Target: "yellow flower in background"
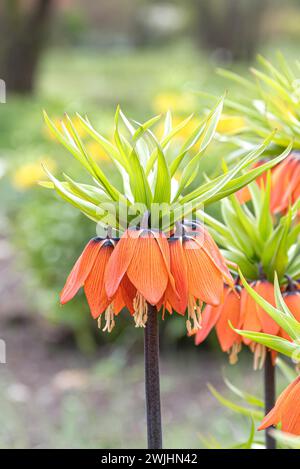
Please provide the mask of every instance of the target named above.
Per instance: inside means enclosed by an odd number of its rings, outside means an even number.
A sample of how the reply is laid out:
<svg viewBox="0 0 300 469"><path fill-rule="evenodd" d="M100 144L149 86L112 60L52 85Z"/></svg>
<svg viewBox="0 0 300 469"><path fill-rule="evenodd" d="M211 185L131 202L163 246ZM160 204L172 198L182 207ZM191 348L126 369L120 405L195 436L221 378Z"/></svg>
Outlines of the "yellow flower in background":
<svg viewBox="0 0 300 469"><path fill-rule="evenodd" d="M200 118L194 117L192 117L189 121L178 133L174 138L174 142L176 140L179 144L183 141L188 139L190 136L200 123ZM182 122L182 118L181 118L177 116L172 116L172 127L174 128ZM161 122L158 127L157 130L157 134L158 134L160 138L162 138L164 133L164 122Z"/></svg>
<svg viewBox="0 0 300 469"><path fill-rule="evenodd" d="M222 134L226 134L233 135L240 132L245 129L246 125L246 122L244 118L240 116L222 115L219 122L217 126L217 132L221 133Z"/></svg>
<svg viewBox="0 0 300 469"><path fill-rule="evenodd" d="M31 187L36 185L38 181L44 177L45 173L42 167L42 163L46 164L46 165L51 171L55 171L56 167L56 164L54 160L49 158L42 158L34 162L26 163L18 167L18 168L12 176L12 182L13 186L19 190L25 190Z"/></svg>
<svg viewBox="0 0 300 469"><path fill-rule="evenodd" d="M72 122L77 133L80 138L83 138L87 136L87 132L86 131L80 122L80 120L77 116L72 119ZM64 121L64 119L56 118L53 121L56 127L60 129L62 132L62 126L61 124L63 123L67 124ZM47 137L52 140L56 140L55 136L52 132L48 127L45 127L44 129Z"/></svg>
<svg viewBox="0 0 300 469"><path fill-rule="evenodd" d="M273 120L275 124L277 129L280 130L284 129L284 123L293 124L291 125L298 123L298 119L294 108L288 103L282 99L276 96L275 96L270 99L271 104L270 108L270 112L273 118L269 120ZM278 119L278 115L280 115L280 119Z"/></svg>
<svg viewBox="0 0 300 469"><path fill-rule="evenodd" d="M191 94L185 93L181 94L171 93L162 93L157 95L154 99L153 105L154 111L158 113L158 114L167 112L168 110L172 110L172 112L176 113L190 114L196 107L196 97Z"/></svg>
<svg viewBox="0 0 300 469"><path fill-rule="evenodd" d="M97 161L110 161L110 159L106 152L103 149L97 142L93 141L91 141L85 145L86 147L87 152Z"/></svg>

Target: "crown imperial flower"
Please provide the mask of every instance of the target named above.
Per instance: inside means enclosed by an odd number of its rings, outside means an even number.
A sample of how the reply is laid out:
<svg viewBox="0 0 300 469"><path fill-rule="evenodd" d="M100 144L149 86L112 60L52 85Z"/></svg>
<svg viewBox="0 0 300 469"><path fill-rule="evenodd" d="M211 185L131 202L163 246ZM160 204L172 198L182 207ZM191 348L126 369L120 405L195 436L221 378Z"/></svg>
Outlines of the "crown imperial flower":
<svg viewBox="0 0 300 469"><path fill-rule="evenodd" d="M61 182L46 169L50 182L40 183L45 187L55 189L59 195L77 208L96 223L102 234L89 242L71 271L61 295L61 303L67 303L83 286L93 318L99 319L105 315L105 330L111 331L115 323L115 317L126 306L134 318L136 326L145 326L147 319L147 304L170 313L174 311L184 315L187 310L187 326L189 333L201 327L201 309L203 303L217 307L223 300L224 282L233 288L233 280L223 257L209 233L198 221L198 212L203 206L221 199L240 189L286 157L286 151L272 161L253 168L253 164L260 158L273 137L273 133L260 145L223 174L200 185L197 181L201 160L207 147L214 136L222 111L224 98L221 98L205 118L201 119L191 134L184 138L181 148L172 147L173 140L188 124L191 117L173 127L171 112L167 113L164 123L164 133L159 141L152 129L161 118L157 116L142 124L128 119L118 107L116 112L113 143L97 132L87 119L77 115L75 126L70 118L66 115L60 129L45 115L46 123L51 131L93 178L95 185L78 183L66 174ZM115 171L119 173L121 184L111 174L107 176L89 153L77 131L78 123L106 152ZM121 124L126 133L120 130Z"/></svg>

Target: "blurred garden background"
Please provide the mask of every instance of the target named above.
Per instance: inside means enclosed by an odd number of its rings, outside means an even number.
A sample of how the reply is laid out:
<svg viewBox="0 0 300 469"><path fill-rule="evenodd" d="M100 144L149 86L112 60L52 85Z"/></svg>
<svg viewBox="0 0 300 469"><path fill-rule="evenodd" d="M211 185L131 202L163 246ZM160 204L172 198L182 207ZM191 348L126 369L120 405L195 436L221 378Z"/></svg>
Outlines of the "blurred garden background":
<svg viewBox="0 0 300 469"><path fill-rule="evenodd" d="M300 38L300 0L192 0L179 1L143 0L2 0L0 4L0 78L6 82L6 103L0 104L0 337L6 344L7 364L0 364L0 412L1 416L0 447L31 448L60 447L91 448L145 447L144 424L143 331L133 328L131 320L124 314L111 335L105 335L97 329L82 295L61 309L58 296L67 274L88 239L95 235L95 224L36 183L45 178L41 165L43 161L57 176L66 169L76 178L81 170L46 130L42 117L43 108L55 120L63 119L64 112L88 114L90 120L111 139L115 107L120 104L129 117L142 121L171 109L177 119L195 112L195 119L205 112L208 94L219 96L227 89L234 95L236 86L215 73L218 66L245 72L259 52L271 58L279 48L288 58L298 58ZM226 394L222 373L239 386L259 394L261 390L252 370L252 358L245 350L241 355L239 368L230 367L212 337L201 347L195 348L193 340L186 337L184 319L161 322L162 380L162 400L166 448L201 448L211 433L226 447L234 440L243 441L249 432L249 419L238 416L234 421L231 413L220 406L207 388L207 381ZM109 171L109 161L101 149L84 134L78 121L78 129L92 154ZM219 132L233 133L235 118L224 116ZM216 143L209 152L222 160L225 146ZM209 174L215 165L207 154L205 171Z"/></svg>

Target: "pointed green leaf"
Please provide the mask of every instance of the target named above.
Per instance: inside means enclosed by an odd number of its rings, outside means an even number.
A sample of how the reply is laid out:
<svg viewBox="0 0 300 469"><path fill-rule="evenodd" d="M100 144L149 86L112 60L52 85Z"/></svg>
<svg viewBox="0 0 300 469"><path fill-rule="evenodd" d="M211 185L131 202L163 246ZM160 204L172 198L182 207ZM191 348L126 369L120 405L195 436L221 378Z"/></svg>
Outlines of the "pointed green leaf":
<svg viewBox="0 0 300 469"><path fill-rule="evenodd" d="M273 221L271 212L270 207L271 181L271 175L269 170L267 174L267 179L266 186L265 190L262 190L261 193L263 200L262 206L258 222L258 229L261 236L263 240L267 240L270 236L272 232L273 228Z"/></svg>
<svg viewBox="0 0 300 469"><path fill-rule="evenodd" d="M257 410L254 409L241 406L223 397L212 385L208 384L208 387L210 391L217 400L224 406L235 412L245 416L254 418L256 420L261 420L265 414L261 411Z"/></svg>
<svg viewBox="0 0 300 469"><path fill-rule="evenodd" d="M157 162L156 181L155 183L154 202L159 203L170 203L171 197L171 179L167 162L164 154L159 144L157 142L157 153L158 157Z"/></svg>
<svg viewBox="0 0 300 469"><path fill-rule="evenodd" d="M263 408L264 408L264 403L262 399L260 399L253 395L241 390L235 386L226 378L224 378L224 381L228 388L236 395L241 398L249 404Z"/></svg>
<svg viewBox="0 0 300 469"><path fill-rule="evenodd" d="M205 150L211 141L215 133L217 125L221 116L224 100L224 96L222 96L208 116L202 121L200 123L196 129L192 134L187 140L182 147L177 158L171 163L170 173L173 177L182 162L184 157L191 148L199 142L199 147L197 153L199 158Z"/></svg>
<svg viewBox="0 0 300 469"><path fill-rule="evenodd" d="M107 193L112 199L117 201L120 200L125 201L125 197L111 184L103 172L93 159L88 154L75 128L71 119L66 114L67 123L68 127L67 128L70 133L72 138L73 138L76 145L82 156L87 162L93 173L95 178L99 181Z"/></svg>
<svg viewBox="0 0 300 469"><path fill-rule="evenodd" d="M233 329L235 332L253 341L261 344L273 350L283 354L287 356L300 359L299 352L299 346L294 343L281 338L280 337L258 332L247 331L234 328Z"/></svg>

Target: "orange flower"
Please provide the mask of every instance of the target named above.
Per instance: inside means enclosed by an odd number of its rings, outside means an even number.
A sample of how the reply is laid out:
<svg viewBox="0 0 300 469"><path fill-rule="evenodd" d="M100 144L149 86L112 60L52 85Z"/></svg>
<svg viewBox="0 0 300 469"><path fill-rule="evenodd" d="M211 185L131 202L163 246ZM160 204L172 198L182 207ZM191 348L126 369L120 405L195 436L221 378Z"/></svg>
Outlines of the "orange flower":
<svg viewBox="0 0 300 469"><path fill-rule="evenodd" d="M283 161L276 166L271 170L271 200L270 204L271 212L275 214L280 213L285 213L290 205L296 202L300 195L300 154L296 152L293 152ZM237 192L238 200L242 203L248 202L251 198L250 192L247 186ZM266 184L266 173L264 173L256 179L257 184L261 187ZM254 164L253 168L257 167L266 162L262 160Z"/></svg>
<svg viewBox="0 0 300 469"><path fill-rule="evenodd" d="M277 400L275 405L271 411L265 416L259 428L257 429L262 430L274 425L281 423L281 431L296 435L300 435L300 376L298 376L281 394Z"/></svg>
<svg viewBox="0 0 300 469"><path fill-rule="evenodd" d="M300 197L300 156L298 152L293 152L283 161L276 166L271 171L271 201L270 205L272 213L285 213L291 203L292 204ZM237 196L241 204L250 200L251 198L250 192L247 186L237 192ZM255 180L260 187L266 183L266 173L264 173ZM262 160L254 164L253 168L257 167L266 162Z"/></svg>
<svg viewBox="0 0 300 469"><path fill-rule="evenodd" d="M100 318L104 310L106 321L105 330L111 331L114 325L114 317L125 305L133 315L137 326L144 327L147 320L147 303L156 306L157 312L162 308L171 313L175 311L183 315L187 311L187 328L189 333L201 327L201 311L203 302L216 306L223 301L224 280L233 287L233 279L218 248L208 233L202 226L197 224L195 229L188 227L189 232L184 229L180 236L174 235L168 239L164 233L146 228L128 228L120 240L95 238L89 242L70 273L61 295L62 305L71 299L83 285L93 318Z"/></svg>
<svg viewBox="0 0 300 469"><path fill-rule="evenodd" d="M294 316L296 320L300 322L300 291L296 290L288 291L286 291L283 295L284 300L290 311ZM291 340L291 339L287 333L282 329L281 328L280 335L287 340Z"/></svg>
<svg viewBox="0 0 300 469"><path fill-rule="evenodd" d="M230 362L234 364L237 360L237 354L241 349L241 343L248 345L254 354L254 368L259 368L263 365L266 351L264 347L244 337L242 338L231 329L229 322L235 327L240 329L266 333L276 335L280 335L280 328L276 323L252 298L245 289L242 289L240 297L236 293L242 288L237 284L232 290L227 287L223 304L217 307L206 306L203 312L203 318L202 327L197 333L195 339L196 346L204 341L213 327L216 327L217 336L221 347L224 352L230 353ZM252 283L251 285L254 290L271 304L275 306L274 291L273 284L265 280L261 280ZM275 351L272 357L276 357Z"/></svg>
<svg viewBox="0 0 300 469"><path fill-rule="evenodd" d="M170 264L170 268L175 284L175 292L169 281L164 297L162 299L162 304L167 311L171 312L174 310L180 314L184 314L188 305L188 278L187 267L185 259L185 256L182 244L182 238L174 236L169 238Z"/></svg>
<svg viewBox="0 0 300 469"><path fill-rule="evenodd" d="M192 333L193 330L201 328L201 311L203 302L215 306L219 305L223 301L224 285L225 280L229 285L233 285L233 280L224 260L217 246L209 234L201 224L195 223L180 226L174 236L169 239L170 256L171 264L171 271L179 297L176 297L173 290L168 286L164 300L165 309L173 309L182 314L187 309L188 313L187 326L188 332ZM179 237L178 232L182 234Z"/></svg>
<svg viewBox="0 0 300 469"><path fill-rule="evenodd" d="M244 288L241 295L241 320L239 328L245 330L256 332L261 332L273 335L280 335L280 326L266 313L264 309L257 304L253 298L249 295ZM251 283L252 288L261 296L272 305L275 307L275 303L274 288L273 284L264 279ZM254 355L254 369L262 368L265 360L266 348L260 344L253 342L249 339L243 337L243 342L249 346ZM272 351L273 362L275 360L277 353Z"/></svg>
<svg viewBox="0 0 300 469"><path fill-rule="evenodd" d="M212 328L216 326L216 332L222 351L230 353L230 361L232 364L237 362L237 354L240 350L242 338L232 330L232 329L229 325L229 320L234 327L238 327L240 322L240 301L238 293L239 288L237 285L235 293L231 288L225 287L225 291L224 300L222 304L216 307L210 305L206 306L200 330L198 330L195 339L195 344L198 345L205 340Z"/></svg>
<svg viewBox="0 0 300 469"><path fill-rule="evenodd" d="M135 317L136 325L144 327L147 319L147 302L153 305L158 305L165 292L169 281L172 288L175 288L174 281L170 271L170 255L168 243L166 236L162 233L157 231L146 229L127 229L117 244L107 264L104 280L106 292L109 298L113 298L118 290L123 278L127 275L130 281L138 291L134 301Z"/></svg>
<svg viewBox="0 0 300 469"><path fill-rule="evenodd" d="M271 197L271 209L272 213L284 213L288 209L289 205L294 203L300 195L300 154L296 152L293 152L282 162L276 166L272 172L271 184L272 188Z"/></svg>
<svg viewBox="0 0 300 469"><path fill-rule="evenodd" d="M253 298L249 295L244 288L241 295L241 319L240 328L256 332L261 332L274 335L278 335L280 326L266 313L264 309L257 304ZM251 284L252 288L261 296L272 305L275 307L274 285L266 280L259 280ZM248 345L251 341L247 338L243 338L244 343Z"/></svg>
<svg viewBox="0 0 300 469"><path fill-rule="evenodd" d="M77 261L68 277L60 296L61 304L65 304L73 298L81 287L83 286L93 319L100 319L103 312L105 312L105 316L106 324L103 330L111 331L114 326L114 317L126 306L133 315L133 299L135 295L135 289L125 275L119 289L115 293L112 298L108 297L104 287L104 273L109 259L114 249L114 241L110 239L93 238L87 245Z"/></svg>

